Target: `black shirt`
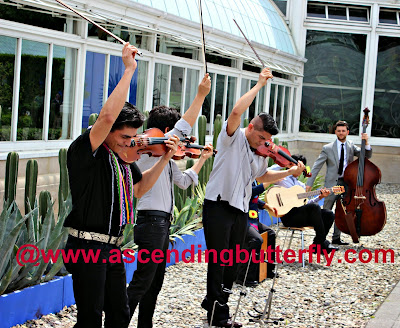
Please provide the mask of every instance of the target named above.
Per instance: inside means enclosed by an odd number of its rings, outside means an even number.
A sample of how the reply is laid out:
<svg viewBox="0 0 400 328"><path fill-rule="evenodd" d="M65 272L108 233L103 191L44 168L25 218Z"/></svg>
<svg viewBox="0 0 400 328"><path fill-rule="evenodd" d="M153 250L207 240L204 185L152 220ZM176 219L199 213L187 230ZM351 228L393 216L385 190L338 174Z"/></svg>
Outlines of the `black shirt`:
<svg viewBox="0 0 400 328"><path fill-rule="evenodd" d="M73 207L71 212L65 221L64 226L73 228L83 231L95 232L115 236L121 235L123 227L120 227L120 208L117 182L111 166L109 153L102 144L93 154L91 147L89 136L90 130L87 130L70 145L67 155L67 164ZM140 170L135 163L130 165L132 173L133 185L141 180L142 176ZM113 207L113 212L110 220L111 207ZM112 181L114 184L114 191L112 194ZM114 202L112 202L112 196L114 193Z"/></svg>

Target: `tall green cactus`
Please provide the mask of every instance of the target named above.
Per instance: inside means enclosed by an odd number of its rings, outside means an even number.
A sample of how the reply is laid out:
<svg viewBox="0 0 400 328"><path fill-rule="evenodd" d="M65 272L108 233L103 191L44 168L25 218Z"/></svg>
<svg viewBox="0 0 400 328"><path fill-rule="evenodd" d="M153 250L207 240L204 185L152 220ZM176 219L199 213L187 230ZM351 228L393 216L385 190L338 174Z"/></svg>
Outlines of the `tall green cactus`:
<svg viewBox="0 0 400 328"><path fill-rule="evenodd" d="M63 148L59 150L59 159L60 175L60 179L58 195L59 209L61 212L61 208L63 203L67 198L69 193L69 184L67 166L67 149Z"/></svg>
<svg viewBox="0 0 400 328"><path fill-rule="evenodd" d="M282 141L282 146L286 148L287 150L288 148L288 142L286 141Z"/></svg>
<svg viewBox="0 0 400 328"><path fill-rule="evenodd" d="M246 117L243 121L243 125L244 129L246 127L248 127L249 123L249 119L247 118Z"/></svg>
<svg viewBox="0 0 400 328"><path fill-rule="evenodd" d="M147 123L149 116L149 111L144 111L145 120L143 124L143 130L144 132L147 128Z"/></svg>
<svg viewBox="0 0 400 328"><path fill-rule="evenodd" d="M15 202L17 184L18 170L19 155L15 152L10 152L7 157L6 164L5 186L4 201L4 208L8 208L14 200Z"/></svg>
<svg viewBox="0 0 400 328"><path fill-rule="evenodd" d="M38 172L38 164L36 160L32 159L31 159L27 162L26 169L25 192L25 214L27 214L34 208L35 204L37 184Z"/></svg>
<svg viewBox="0 0 400 328"><path fill-rule="evenodd" d="M194 193L194 185L192 184L187 190L187 197L191 198ZM186 165L186 169L187 169L191 168L194 164L194 160L190 158L188 159L187 160Z"/></svg>
<svg viewBox="0 0 400 328"><path fill-rule="evenodd" d="M190 158L188 159L187 160L186 165L186 169L187 169L191 168L194 164L194 160Z"/></svg>
<svg viewBox="0 0 400 328"><path fill-rule="evenodd" d="M49 191L45 190L43 191L41 191L39 195L39 214L42 221L43 223L44 218L45 218L48 211L50 205L49 202L51 203L51 195Z"/></svg>
<svg viewBox="0 0 400 328"><path fill-rule="evenodd" d="M220 131L221 133L222 125L222 118L220 114L218 114L214 122L214 126L213 141L213 146L215 149L217 145L217 141Z"/></svg>
<svg viewBox="0 0 400 328"><path fill-rule="evenodd" d="M98 114L97 113L93 113L89 116L89 120L88 124L89 126L93 126L98 117Z"/></svg>
<svg viewBox="0 0 400 328"><path fill-rule="evenodd" d="M202 115L198 117L198 129L199 139L198 141L200 145L205 145L206 130L206 126L207 120L206 116Z"/></svg>

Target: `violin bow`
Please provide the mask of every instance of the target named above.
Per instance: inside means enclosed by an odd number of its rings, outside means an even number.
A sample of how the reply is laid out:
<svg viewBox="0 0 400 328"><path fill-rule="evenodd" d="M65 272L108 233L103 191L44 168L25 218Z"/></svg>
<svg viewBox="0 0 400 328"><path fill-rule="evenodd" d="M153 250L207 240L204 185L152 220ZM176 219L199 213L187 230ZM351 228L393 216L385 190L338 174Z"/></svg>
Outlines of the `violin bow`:
<svg viewBox="0 0 400 328"><path fill-rule="evenodd" d="M251 43L246 36L234 18L233 20L234 22L240 31L243 36L250 47L261 64L262 64L263 68L267 67L266 66L264 62L260 57L255 49L252 45ZM271 79L272 81L274 80L272 79Z"/></svg>
<svg viewBox="0 0 400 328"><path fill-rule="evenodd" d="M78 12L78 11L66 4L60 0L56 0L59 4L70 10L82 18L94 25L101 30L112 37L119 42L124 45L127 43L128 42L126 42L114 34L103 27L84 15ZM142 53L138 51L137 54L137 55L142 56Z"/></svg>
<svg viewBox="0 0 400 328"><path fill-rule="evenodd" d="M203 20L203 16L202 9L201 0L199 0L199 7L200 25L201 34L202 46L202 51L204 63L205 73L207 73L207 64L205 54L205 42L204 31Z"/></svg>

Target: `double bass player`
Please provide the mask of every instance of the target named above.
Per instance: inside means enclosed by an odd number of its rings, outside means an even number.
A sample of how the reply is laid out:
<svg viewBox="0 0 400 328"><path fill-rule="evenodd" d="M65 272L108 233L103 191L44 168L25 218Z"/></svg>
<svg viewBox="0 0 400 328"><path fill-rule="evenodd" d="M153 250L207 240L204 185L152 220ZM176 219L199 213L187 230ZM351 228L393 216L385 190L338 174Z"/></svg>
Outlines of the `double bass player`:
<svg viewBox="0 0 400 328"><path fill-rule="evenodd" d="M334 126L334 132L337 138L335 141L323 146L321 153L315 162L311 170L312 175L307 181L305 190L310 191L316 177L325 163L326 165L325 188L329 188L338 185L344 185L343 175L348 164L349 164L354 160L354 156L360 157L361 149L351 141L346 139L349 134L349 127L347 122L339 120ZM349 244L340 240L341 232L335 224L332 239L332 244L341 245L347 245ZM365 142L365 154L366 158L371 158L372 154L372 149L368 142L368 137L367 133L362 133L361 137ZM332 194L325 198L323 209L332 209L333 205L337 199L336 195Z"/></svg>

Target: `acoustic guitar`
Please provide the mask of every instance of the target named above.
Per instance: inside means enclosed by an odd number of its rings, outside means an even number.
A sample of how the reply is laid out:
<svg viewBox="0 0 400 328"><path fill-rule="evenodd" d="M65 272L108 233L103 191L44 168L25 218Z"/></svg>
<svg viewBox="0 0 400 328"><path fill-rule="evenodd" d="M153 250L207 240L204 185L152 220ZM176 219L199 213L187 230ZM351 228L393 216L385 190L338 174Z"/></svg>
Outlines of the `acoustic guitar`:
<svg viewBox="0 0 400 328"><path fill-rule="evenodd" d="M307 204L309 196L310 197L316 196L320 194L320 190L305 192L304 188L298 185L288 188L283 187L279 186L275 186L269 189L265 195L265 202L270 206L277 209L278 218L286 214L293 208L302 206ZM337 195L345 192L344 186L334 186L334 187L326 189Z"/></svg>

